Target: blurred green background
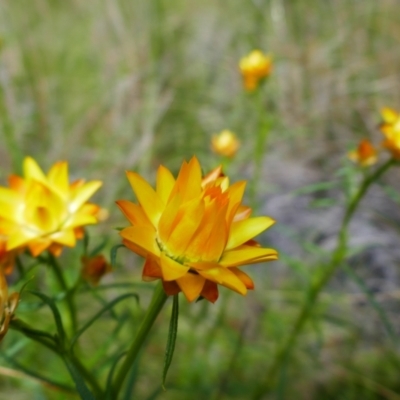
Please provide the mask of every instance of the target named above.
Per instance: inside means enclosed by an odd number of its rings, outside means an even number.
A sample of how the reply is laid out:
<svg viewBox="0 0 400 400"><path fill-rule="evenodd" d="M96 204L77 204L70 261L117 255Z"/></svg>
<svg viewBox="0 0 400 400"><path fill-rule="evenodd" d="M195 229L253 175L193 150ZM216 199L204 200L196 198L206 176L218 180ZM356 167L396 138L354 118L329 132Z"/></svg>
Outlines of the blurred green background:
<svg viewBox="0 0 400 400"><path fill-rule="evenodd" d="M150 1L128 0L0 0L0 178L3 186L11 171L20 172L22 157L32 155L45 170L60 158L69 161L71 178L102 179L105 184L94 200L110 210L110 218L100 226L89 228L95 244L106 234L110 247L120 241L113 228L127 224L113 203L118 198L134 199L123 171L133 169L154 181L156 167L161 163L176 172L182 161L196 154L206 171L223 161L209 149L212 135L226 128L236 132L243 146L227 169L233 181L248 179L257 190L256 198L250 199L259 212L268 213L279 222L262 240L280 250L282 262L248 268L258 286L244 299L223 289L216 305L201 303L182 306L177 347L165 392L159 388L168 322L168 311L159 320L138 367L131 399L248 399L269 364L272 351L288 331L300 305L316 261L325 259L332 246L323 240L333 232L341 198L335 186L311 188L307 185L321 181L335 181L344 170L346 152L364 135L379 144L379 110L383 105L400 109L400 3L396 0L256 0ZM360 220L354 235L374 227L379 213L378 231L371 229L370 235L381 235L383 251L362 257L362 250L371 250L368 240L356 244L351 273L341 272L321 299L312 319L282 371L276 387L267 399L400 399L398 338L399 328L398 254L389 259L381 257L397 247L396 198L382 200L383 187L366 206L367 218ZM256 47L274 56L274 71L257 96L244 92L238 68L239 59ZM74 398L71 394L54 392L33 378L12 377L0 368L0 399L53 399ZM104 340L131 337L141 313L133 302L118 309L130 322L120 333L111 319L87 334L88 360L96 364ZM108 278L109 282L140 281L141 259L121 252L121 268ZM37 349L21 348L18 359L49 372L59 369L60 379L67 380L66 371L46 353L38 358ZM262 173L255 172L254 160L259 126L270 126L267 144L262 149ZM383 270L365 272L373 257ZM149 293L146 286L137 288L145 306ZM95 308L82 296L83 315ZM394 170L387 183L396 188L397 178ZM322 207L310 208L310 202L323 199ZM63 258L77 260L78 248ZM3 348L14 341L7 336ZM293 215L276 203L290 207Z"/></svg>

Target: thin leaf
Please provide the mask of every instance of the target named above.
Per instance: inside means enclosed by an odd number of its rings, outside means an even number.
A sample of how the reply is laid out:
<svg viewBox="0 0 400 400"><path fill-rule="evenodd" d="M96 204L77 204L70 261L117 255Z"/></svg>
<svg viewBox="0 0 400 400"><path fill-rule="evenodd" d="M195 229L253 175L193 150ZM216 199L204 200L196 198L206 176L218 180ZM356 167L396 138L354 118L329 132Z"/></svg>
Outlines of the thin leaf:
<svg viewBox="0 0 400 400"><path fill-rule="evenodd" d="M126 247L124 246L126 245L120 244L112 247L110 251L110 262L113 267L116 267L116 259L118 250L122 247Z"/></svg>
<svg viewBox="0 0 400 400"><path fill-rule="evenodd" d="M52 386L55 389L61 390L66 392L75 393L75 388L69 386L61 382L57 382L38 373L37 370L32 370L24 366L16 361L14 357L7 354L2 353L1 355L11 366L15 367L15 371L21 372L26 375L31 377L48 386Z"/></svg>
<svg viewBox="0 0 400 400"><path fill-rule="evenodd" d="M79 337L97 320L100 316L120 302L125 299L131 297L135 297L138 303L139 301L139 297L137 294L133 293L129 293L120 296L115 299L109 303L104 307L97 313L80 329L78 331L74 336L71 341L70 349L72 351L75 344Z"/></svg>
<svg viewBox="0 0 400 400"><path fill-rule="evenodd" d="M107 244L108 240L108 238L104 238L104 240L97 245L94 249L89 252L89 257L92 257L98 254L104 249Z"/></svg>
<svg viewBox="0 0 400 400"><path fill-rule="evenodd" d="M84 231L83 244L83 249L85 256L88 252L88 250L90 239L90 237L87 231L87 230Z"/></svg>
<svg viewBox="0 0 400 400"><path fill-rule="evenodd" d="M71 361L66 358L65 357L64 361L66 365L75 384L77 390L82 400L96 400L92 393L90 391L81 375Z"/></svg>
<svg viewBox="0 0 400 400"><path fill-rule="evenodd" d="M336 182L319 182L321 183L316 183L305 186L302 187L296 190L292 191L292 194L296 196L297 195L302 195L309 194L334 188L337 184Z"/></svg>
<svg viewBox="0 0 400 400"><path fill-rule="evenodd" d="M40 292L30 290L30 291L27 292L30 293L40 298L43 302L49 306L53 314L53 315L56 325L59 337L62 342L65 340L65 331L63 327L61 316L55 303L51 298Z"/></svg>
<svg viewBox="0 0 400 400"><path fill-rule="evenodd" d="M175 347L176 340L178 327L179 307L179 298L177 294L173 298L173 305L170 322L169 329L164 365L162 380L162 385L165 390L165 382L168 370L171 364Z"/></svg>
<svg viewBox="0 0 400 400"><path fill-rule="evenodd" d="M118 355L112 364L112 365L108 374L106 387L105 400L113 400L112 393L112 381L113 383L114 372L118 363L122 358L124 356L128 353L125 351Z"/></svg>
<svg viewBox="0 0 400 400"><path fill-rule="evenodd" d="M352 268L347 265L342 265L345 271L354 282L358 285L365 295L370 304L375 310L379 317L388 335L395 345L398 341L397 336L395 330L388 317L385 311L381 306L376 300L373 293L367 286L362 279L362 278L357 275Z"/></svg>

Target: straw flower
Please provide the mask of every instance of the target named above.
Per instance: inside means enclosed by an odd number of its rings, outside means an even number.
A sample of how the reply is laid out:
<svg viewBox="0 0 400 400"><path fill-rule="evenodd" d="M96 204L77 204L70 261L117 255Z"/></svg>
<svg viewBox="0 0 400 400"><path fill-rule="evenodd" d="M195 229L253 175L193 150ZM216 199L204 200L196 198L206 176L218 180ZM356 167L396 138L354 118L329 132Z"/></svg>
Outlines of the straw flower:
<svg viewBox="0 0 400 400"><path fill-rule="evenodd" d="M272 70L272 61L271 56L263 54L260 50L253 50L250 54L244 57L240 61L239 66L243 79L245 89L249 91L254 91L258 87L260 80L269 76Z"/></svg>
<svg viewBox="0 0 400 400"><path fill-rule="evenodd" d="M14 293L8 296L8 288L6 280L4 275L0 270L0 342L7 332L9 327L9 324L12 318L13 318L14 312L18 304L19 298L19 293Z"/></svg>
<svg viewBox="0 0 400 400"><path fill-rule="evenodd" d="M213 136L211 141L212 149L214 152L222 156L233 157L236 153L240 146L240 143L235 134L229 130L223 130L218 134Z"/></svg>
<svg viewBox="0 0 400 400"><path fill-rule="evenodd" d="M9 188L0 187L0 234L6 238L7 243L6 248L7 252L28 248L35 257L47 249L56 256L61 253L63 246L74 247L77 239L83 236L83 226L97 222L96 215L100 207L86 202L98 190L102 183L98 181L93 181L86 183L81 179L69 184L68 178L68 166L66 162L57 162L45 175L36 162L31 157L26 157L23 164L24 178L12 174L9 179Z"/></svg>
<svg viewBox="0 0 400 400"><path fill-rule="evenodd" d="M363 139L359 144L356 150L354 150L348 153L348 158L352 161L358 164L362 167L368 167L375 164L378 159L377 155L377 151L368 139Z"/></svg>
<svg viewBox="0 0 400 400"><path fill-rule="evenodd" d="M385 139L382 143L382 146L392 153L392 156L396 159L400 159L400 114L394 110L390 108L383 108L381 111L383 122L380 127L381 130L385 137Z"/></svg>
<svg viewBox="0 0 400 400"><path fill-rule="evenodd" d="M103 255L95 255L97 256L89 257L83 256L81 259L82 265L83 265L81 274L83 279L90 283L92 286L97 286L102 277L106 274L111 272L113 267L108 263Z"/></svg>
<svg viewBox="0 0 400 400"><path fill-rule="evenodd" d="M241 204L246 182L240 181L230 186L228 177L224 177L219 166L203 178L199 161L194 156L189 163L183 162L176 180L169 170L161 165L158 170L155 190L136 172L127 172L127 177L138 200L138 205L122 199L116 203L132 225L120 231L125 246L146 259L142 275L144 280L161 279L166 293L171 296L182 291L189 302L201 296L212 302L217 301L219 284L243 295L254 286L252 279L238 267L242 265L277 260L277 253L274 249L262 248L253 238L271 226L275 221L268 217L249 218L252 209Z"/></svg>

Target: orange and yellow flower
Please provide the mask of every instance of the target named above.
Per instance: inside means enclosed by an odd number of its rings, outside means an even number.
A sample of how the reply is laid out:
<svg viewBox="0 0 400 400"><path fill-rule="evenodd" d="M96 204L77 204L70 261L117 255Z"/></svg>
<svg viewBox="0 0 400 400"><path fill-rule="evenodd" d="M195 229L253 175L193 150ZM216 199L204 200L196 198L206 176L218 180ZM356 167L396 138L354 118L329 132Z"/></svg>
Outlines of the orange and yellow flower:
<svg viewBox="0 0 400 400"><path fill-rule="evenodd" d="M223 156L228 157L233 157L236 153L240 146L240 143L235 134L229 130L223 130L218 134L213 136L211 142L212 150L216 153Z"/></svg>
<svg viewBox="0 0 400 400"><path fill-rule="evenodd" d="M97 286L102 277L106 274L111 272L112 268L103 255L95 255L97 256L89 257L83 256L81 259L83 265L81 274L83 279L90 283L92 286Z"/></svg>
<svg viewBox="0 0 400 400"><path fill-rule="evenodd" d="M354 150L348 153L348 158L352 161L358 164L362 167L367 167L373 165L377 162L378 158L378 152L369 140L363 139L359 144L356 150Z"/></svg>
<svg viewBox="0 0 400 400"><path fill-rule="evenodd" d="M24 161L23 165L24 177L11 175L9 179L9 188L0 187L0 234L6 241L6 251L11 252L29 248L33 256L37 256L45 250L49 250L54 255L58 256L64 246L74 247L77 240L83 236L83 226L97 222L96 215L100 207L86 202L98 190L102 183L98 181L84 182L84 180L78 180L70 184L68 178L68 166L66 162L57 162L45 175L36 162L28 156Z"/></svg>
<svg viewBox="0 0 400 400"><path fill-rule="evenodd" d="M381 110L381 114L383 121L380 128L386 139L382 142L382 146L388 150L392 155L395 159L400 159L400 113L398 113L394 110L390 108L384 108Z"/></svg>
<svg viewBox="0 0 400 400"><path fill-rule="evenodd" d="M258 86L260 81L264 78L268 77L272 70L272 59L270 55L266 55L259 50L253 50L246 56L241 59L239 64L239 68L241 72L245 89L249 91L254 91Z"/></svg>
<svg viewBox="0 0 400 400"><path fill-rule="evenodd" d="M275 221L267 216L250 218L251 209L241 204L246 182L240 181L230 186L228 177L224 176L219 166L203 178L199 161L194 156L189 163L184 162L176 180L169 170L161 165L158 170L155 190L136 172L127 172L127 177L138 200L138 204L124 200L116 201L119 207L131 224L120 232L125 246L146 259L142 274L144 280L161 279L166 293L172 295L183 292L189 302L201 296L212 302L218 299L218 285L222 285L243 295L254 286L252 279L238 267L243 265L263 262L277 259L277 253L275 249L262 248L253 238L271 226Z"/></svg>
<svg viewBox="0 0 400 400"><path fill-rule="evenodd" d="M9 324L12 319L19 300L19 293L14 293L8 296L8 289L7 282L3 273L0 270L0 342L7 332L9 327Z"/></svg>

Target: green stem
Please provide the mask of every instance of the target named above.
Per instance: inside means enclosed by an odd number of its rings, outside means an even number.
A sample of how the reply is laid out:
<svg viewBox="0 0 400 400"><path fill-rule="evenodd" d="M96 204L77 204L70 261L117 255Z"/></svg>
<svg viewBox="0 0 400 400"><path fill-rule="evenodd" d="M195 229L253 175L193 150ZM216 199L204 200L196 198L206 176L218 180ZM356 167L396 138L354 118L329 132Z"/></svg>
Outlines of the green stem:
<svg viewBox="0 0 400 400"><path fill-rule="evenodd" d="M73 297L74 293L74 290L69 290L67 284L60 266L54 256L49 252L49 262L62 289L65 293L65 298L69 311L72 330L72 333L75 334L78 326L77 321L77 313L76 308Z"/></svg>
<svg viewBox="0 0 400 400"><path fill-rule="evenodd" d="M97 399L102 399L103 392L99 384L96 379L86 367L81 362L77 357L59 346L56 346L55 338L46 332L37 330L21 320L16 319L11 321L10 328L18 331L22 333L27 337L34 341L41 344L62 358L63 360L67 359L72 364L73 364L82 376L91 386Z"/></svg>
<svg viewBox="0 0 400 400"><path fill-rule="evenodd" d="M366 177L362 183L359 190L348 206L343 218L341 226L338 235L338 243L329 264L325 267L313 281L308 290L307 297L290 333L278 348L273 359L272 363L266 373L266 380L257 387L253 394L252 399L257 400L261 399L263 395L270 390L274 382L274 380L282 365L289 355L296 341L311 313L318 297L320 293L345 258L347 250L347 228L349 223L361 200L366 193L371 184L380 178L391 166L395 164L395 160L391 159L380 167L372 174Z"/></svg>
<svg viewBox="0 0 400 400"><path fill-rule="evenodd" d="M254 175L252 180L252 184L250 189L251 203L254 209L256 208L257 204L257 189L259 185L262 173L262 164L264 153L265 147L268 137L270 129L269 122L265 124L265 115L266 113L264 107L264 93L261 86L257 88L257 98L255 99L257 103L257 134L255 143L254 154Z"/></svg>
<svg viewBox="0 0 400 400"><path fill-rule="evenodd" d="M136 358L148 335L151 328L168 297L165 293L161 281L155 289L151 303L134 340L129 349L123 363L116 373L113 386L113 399L118 399L118 394L128 373L136 359Z"/></svg>

